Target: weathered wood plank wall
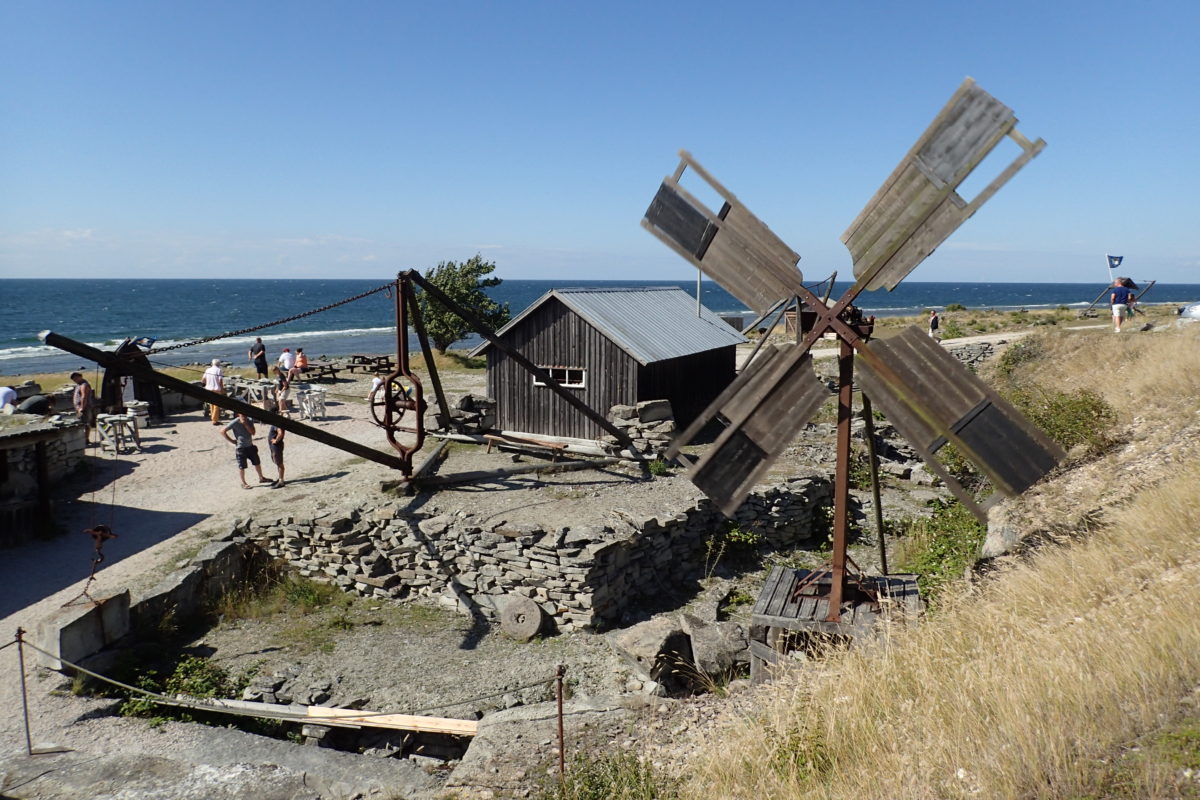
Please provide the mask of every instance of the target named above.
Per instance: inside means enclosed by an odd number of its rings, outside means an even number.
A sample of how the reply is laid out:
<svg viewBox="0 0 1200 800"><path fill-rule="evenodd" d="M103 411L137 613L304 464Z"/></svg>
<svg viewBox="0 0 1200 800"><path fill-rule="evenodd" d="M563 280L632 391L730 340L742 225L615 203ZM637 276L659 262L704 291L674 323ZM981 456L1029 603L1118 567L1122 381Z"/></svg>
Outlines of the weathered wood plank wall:
<svg viewBox="0 0 1200 800"><path fill-rule="evenodd" d="M615 404L633 402L637 395L637 362L597 330L553 297L505 335L505 342L538 365L586 368L586 389L569 389L603 415ZM504 430L592 439L600 436L601 429L548 389L533 385L533 377L495 347L488 351L488 392L497 403L497 425Z"/></svg>

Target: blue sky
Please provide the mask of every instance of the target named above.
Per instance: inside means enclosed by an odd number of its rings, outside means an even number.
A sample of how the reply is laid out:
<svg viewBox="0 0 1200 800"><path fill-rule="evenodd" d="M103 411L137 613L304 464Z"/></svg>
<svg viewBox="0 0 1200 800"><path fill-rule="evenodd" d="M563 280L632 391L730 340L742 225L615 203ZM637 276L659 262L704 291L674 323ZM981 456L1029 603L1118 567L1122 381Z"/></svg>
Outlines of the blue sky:
<svg viewBox="0 0 1200 800"><path fill-rule="evenodd" d="M481 253L507 278L690 278L693 269L638 226L658 183L685 147L798 252L807 279L850 271L850 257L838 237L966 75L1014 109L1025 134L1049 146L911 276L912 280L1093 281L1105 278L1104 253L1123 254L1133 277L1200 283L1200 145L1200 5L1187 2L829 3L309 2L0 2L0 277L379 277Z"/></svg>

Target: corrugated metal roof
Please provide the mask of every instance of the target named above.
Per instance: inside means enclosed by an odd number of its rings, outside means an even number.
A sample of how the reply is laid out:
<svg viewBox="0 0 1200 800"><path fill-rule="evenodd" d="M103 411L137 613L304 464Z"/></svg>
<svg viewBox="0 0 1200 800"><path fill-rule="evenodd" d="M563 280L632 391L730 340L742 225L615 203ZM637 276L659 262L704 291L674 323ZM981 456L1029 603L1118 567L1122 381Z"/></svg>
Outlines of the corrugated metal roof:
<svg viewBox="0 0 1200 800"><path fill-rule="evenodd" d="M702 306L698 316L695 299L676 286L636 288L559 288L548 292L511 320L496 333L501 336L553 296L608 337L642 365L743 343L745 338L717 315ZM476 355L486 351L491 343L485 342L470 353Z"/></svg>

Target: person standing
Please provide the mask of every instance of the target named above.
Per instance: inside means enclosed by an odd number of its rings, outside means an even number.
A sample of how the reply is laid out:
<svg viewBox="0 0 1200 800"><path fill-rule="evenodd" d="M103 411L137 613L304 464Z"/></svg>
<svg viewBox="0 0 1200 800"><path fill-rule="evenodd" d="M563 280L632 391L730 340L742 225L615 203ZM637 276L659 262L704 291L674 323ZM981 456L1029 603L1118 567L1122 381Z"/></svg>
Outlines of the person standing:
<svg viewBox="0 0 1200 800"><path fill-rule="evenodd" d="M281 377L278 382L275 395L276 411L280 414L286 414L290 412L290 383L286 377Z"/></svg>
<svg viewBox="0 0 1200 800"><path fill-rule="evenodd" d="M240 483L245 490L252 487L245 481L245 471L247 460L254 466L259 479L259 483L268 484L273 482L266 478L262 472L260 458L257 446L252 442L256 431L253 424L244 414L238 413L233 421L224 426L221 431L222 437L235 446L235 459L238 466Z"/></svg>
<svg viewBox="0 0 1200 800"><path fill-rule="evenodd" d="M219 359L214 358L209 368L204 372L203 377L204 389L217 394L225 394L223 379L223 373ZM220 426L221 412L220 406L210 403L211 424Z"/></svg>
<svg viewBox="0 0 1200 800"><path fill-rule="evenodd" d="M273 425L269 427L267 438L270 456L277 469L278 476L271 488L282 488L285 484L284 445L285 429Z"/></svg>
<svg viewBox="0 0 1200 800"><path fill-rule="evenodd" d="M17 394L14 388L10 386L0 386L0 412L9 413L6 409L10 406L16 407L17 401Z"/></svg>
<svg viewBox="0 0 1200 800"><path fill-rule="evenodd" d="M256 337L255 343L249 349L248 354L248 358L252 361L257 373L257 377L261 379L269 378L265 344L264 346L261 337Z"/></svg>
<svg viewBox="0 0 1200 800"><path fill-rule="evenodd" d="M1120 333L1133 296L1132 290L1124 284L1125 278L1118 278L1113 285L1110 297L1114 327L1114 332Z"/></svg>
<svg viewBox="0 0 1200 800"><path fill-rule="evenodd" d="M940 319L936 310L931 308L928 323L928 336L936 340L940 340L939 330L940 326Z"/></svg>
<svg viewBox="0 0 1200 800"><path fill-rule="evenodd" d="M96 410L94 393L90 385L79 372L74 372L69 375L71 381L76 385L73 394L73 406L78 418L85 424L85 444L90 443L90 431L95 427L96 417Z"/></svg>

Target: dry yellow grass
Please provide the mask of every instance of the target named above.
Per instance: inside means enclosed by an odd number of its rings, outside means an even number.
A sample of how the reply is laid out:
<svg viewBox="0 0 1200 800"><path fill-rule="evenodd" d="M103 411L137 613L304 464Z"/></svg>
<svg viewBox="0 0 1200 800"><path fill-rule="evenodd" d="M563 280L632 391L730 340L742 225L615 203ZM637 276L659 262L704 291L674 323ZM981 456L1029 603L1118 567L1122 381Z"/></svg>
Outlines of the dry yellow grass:
<svg viewBox="0 0 1200 800"><path fill-rule="evenodd" d="M1043 549L1036 557L959 596L917 628L894 630L875 647L832 655L819 668L798 672L769 688L750 717L736 720L712 741L688 788L693 797L934 798L1094 797L1111 772L1109 760L1122 744L1162 724L1200 675L1200 554L1200 466L1192 463L1165 468L1125 504L1110 511L1100 529L1065 546ZM1045 348L1054 358L1029 367L1060 388L1089 387L1099 391L1130 419L1163 435L1194 429L1200 385L1200 352L1195 331L1116 339L1114 334L1055 335ZM1122 796L1156 796L1156 787L1149 782Z"/></svg>

